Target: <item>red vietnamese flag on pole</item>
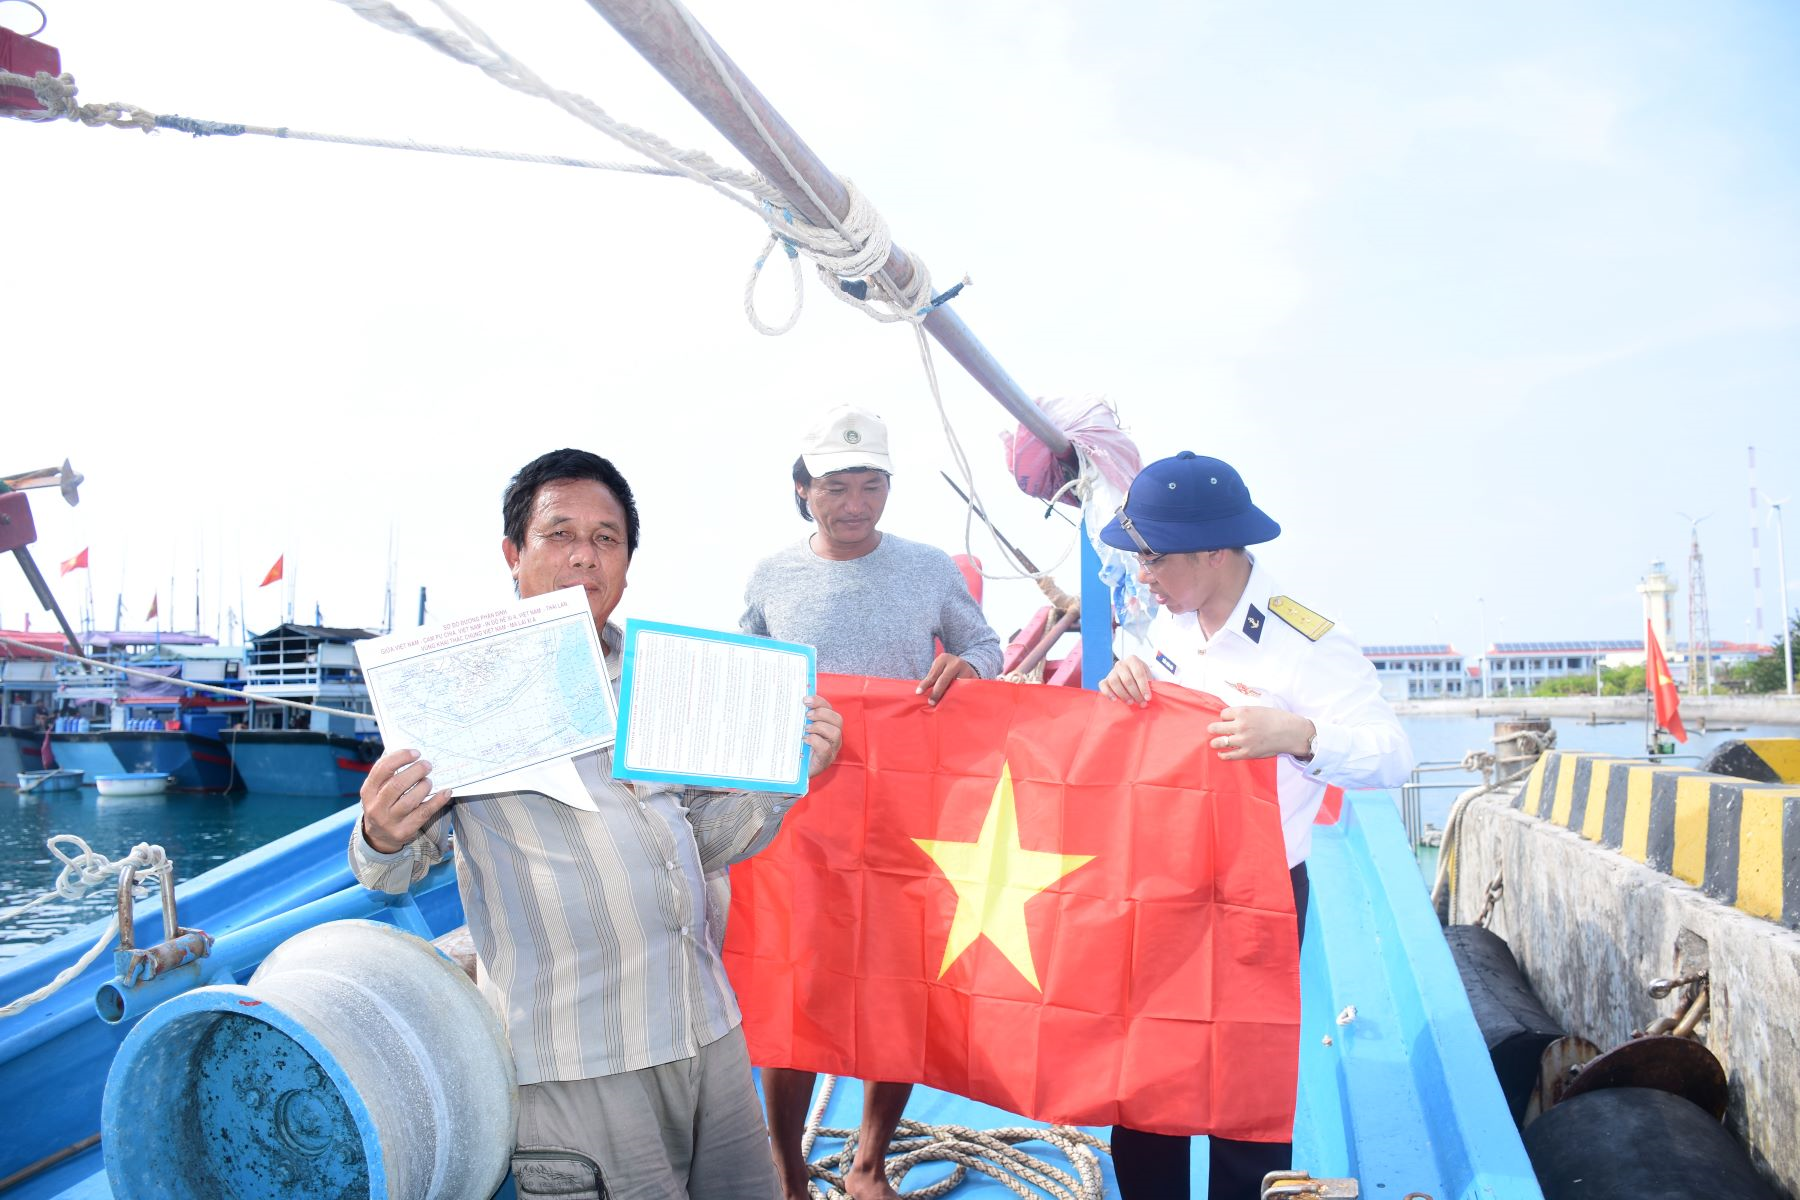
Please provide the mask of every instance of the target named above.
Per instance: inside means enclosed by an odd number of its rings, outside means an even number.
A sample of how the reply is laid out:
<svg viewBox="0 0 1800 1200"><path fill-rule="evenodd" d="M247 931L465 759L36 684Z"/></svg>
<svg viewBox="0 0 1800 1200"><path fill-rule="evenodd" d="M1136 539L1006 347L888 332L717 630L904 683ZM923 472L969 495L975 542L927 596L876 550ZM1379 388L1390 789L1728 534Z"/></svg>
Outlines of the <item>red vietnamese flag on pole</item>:
<svg viewBox="0 0 1800 1200"><path fill-rule="evenodd" d="M65 576L75 570L88 568L88 547L84 549L74 556L61 562L60 567L60 577Z"/></svg>
<svg viewBox="0 0 1800 1200"><path fill-rule="evenodd" d="M258 587L265 587L282 579L285 554L281 554L265 575Z"/></svg>
<svg viewBox="0 0 1800 1200"><path fill-rule="evenodd" d="M1679 713L1679 695L1652 623L1646 619L1646 681L1654 702L1655 719L1658 726L1666 730L1679 742L1686 743L1687 734ZM1694 661L1690 647L1690 664Z"/></svg>
<svg viewBox="0 0 1800 1200"><path fill-rule="evenodd" d="M1298 945L1271 761L1222 763L1194 731L1216 717L1220 702L1192 691L1159 687L1150 709L1137 711L1082 690L963 680L932 710L908 682L821 675L818 689L845 715L845 745L837 763L790 812L772 846L734 868L725 954L754 1062L873 1079L920 1082L1045 1121L1286 1142L1292 1134L1299 1045Z"/></svg>
<svg viewBox="0 0 1800 1200"><path fill-rule="evenodd" d="M145 618L146 621L157 619L158 611L158 604L159 596L153 594L153 599Z"/></svg>

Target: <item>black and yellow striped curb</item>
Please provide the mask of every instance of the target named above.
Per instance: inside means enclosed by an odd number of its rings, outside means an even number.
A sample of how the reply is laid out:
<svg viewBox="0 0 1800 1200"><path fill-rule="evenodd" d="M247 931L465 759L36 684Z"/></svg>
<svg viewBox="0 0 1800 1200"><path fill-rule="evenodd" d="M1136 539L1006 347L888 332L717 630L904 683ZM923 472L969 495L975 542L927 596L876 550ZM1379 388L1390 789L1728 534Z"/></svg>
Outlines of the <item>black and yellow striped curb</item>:
<svg viewBox="0 0 1800 1200"><path fill-rule="evenodd" d="M1676 766L1596 754L1552 751L1538 760L1514 803L1522 811L1561 826L1643 864L1700 888L1708 895L1751 914L1800 930L1800 784L1767 784Z"/></svg>
<svg viewBox="0 0 1800 1200"><path fill-rule="evenodd" d="M1800 738L1736 739L1716 748L1702 764L1702 768L1751 781L1771 783L1800 783Z"/></svg>

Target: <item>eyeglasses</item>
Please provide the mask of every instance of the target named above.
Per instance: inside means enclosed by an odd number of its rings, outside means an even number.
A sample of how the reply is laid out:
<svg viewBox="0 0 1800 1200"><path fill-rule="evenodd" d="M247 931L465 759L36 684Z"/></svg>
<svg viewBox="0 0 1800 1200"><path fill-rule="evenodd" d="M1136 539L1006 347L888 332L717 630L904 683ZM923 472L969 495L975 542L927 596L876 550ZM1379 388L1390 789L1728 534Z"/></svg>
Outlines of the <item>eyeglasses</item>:
<svg viewBox="0 0 1800 1200"><path fill-rule="evenodd" d="M1153 566L1166 556L1155 551L1137 530L1130 517L1126 514L1125 505L1129 503L1129 492L1124 503L1120 505L1115 514L1116 519L1138 549L1140 565Z"/></svg>

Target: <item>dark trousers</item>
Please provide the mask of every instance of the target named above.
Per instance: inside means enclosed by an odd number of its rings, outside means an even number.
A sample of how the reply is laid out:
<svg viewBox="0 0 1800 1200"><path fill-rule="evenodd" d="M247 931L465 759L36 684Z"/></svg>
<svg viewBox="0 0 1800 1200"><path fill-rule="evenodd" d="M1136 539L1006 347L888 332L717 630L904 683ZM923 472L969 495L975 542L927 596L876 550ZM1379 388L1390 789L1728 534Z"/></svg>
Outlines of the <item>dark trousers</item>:
<svg viewBox="0 0 1800 1200"><path fill-rule="evenodd" d="M1190 1138L1144 1132L1115 1125L1112 1137L1112 1156L1121 1200L1190 1200ZM1209 1141L1209 1200L1260 1200L1261 1181L1267 1173L1291 1168L1292 1144L1248 1142L1213 1137ZM1303 943L1310 884L1304 862L1290 871L1300 939Z"/></svg>

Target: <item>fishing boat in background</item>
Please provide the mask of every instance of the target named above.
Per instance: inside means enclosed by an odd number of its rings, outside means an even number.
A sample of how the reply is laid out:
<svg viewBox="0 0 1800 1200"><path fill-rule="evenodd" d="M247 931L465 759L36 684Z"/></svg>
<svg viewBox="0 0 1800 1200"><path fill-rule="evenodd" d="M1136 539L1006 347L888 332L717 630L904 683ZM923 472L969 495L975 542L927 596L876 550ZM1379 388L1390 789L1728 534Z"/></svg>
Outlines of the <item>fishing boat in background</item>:
<svg viewBox="0 0 1800 1200"><path fill-rule="evenodd" d="M242 779L251 792L317 796L355 797L382 747L353 643L374 635L369 630L288 623L252 638L246 654L243 691L249 703L244 725L220 732ZM340 710L336 713L311 712L276 703L257 705L257 698L280 698ZM345 712L372 713L366 717L350 717Z"/></svg>
<svg viewBox="0 0 1800 1200"><path fill-rule="evenodd" d="M90 631L80 639L92 659L163 677L159 681L96 670L83 665L60 663L54 702L60 714L50 730L52 752L58 764L86 772L90 777L149 772L168 776L179 790L219 792L231 790L237 783L229 752L218 733L246 710L242 701L197 692L185 685L195 682L233 689L241 684L242 650L218 646L212 637L193 633Z"/></svg>

